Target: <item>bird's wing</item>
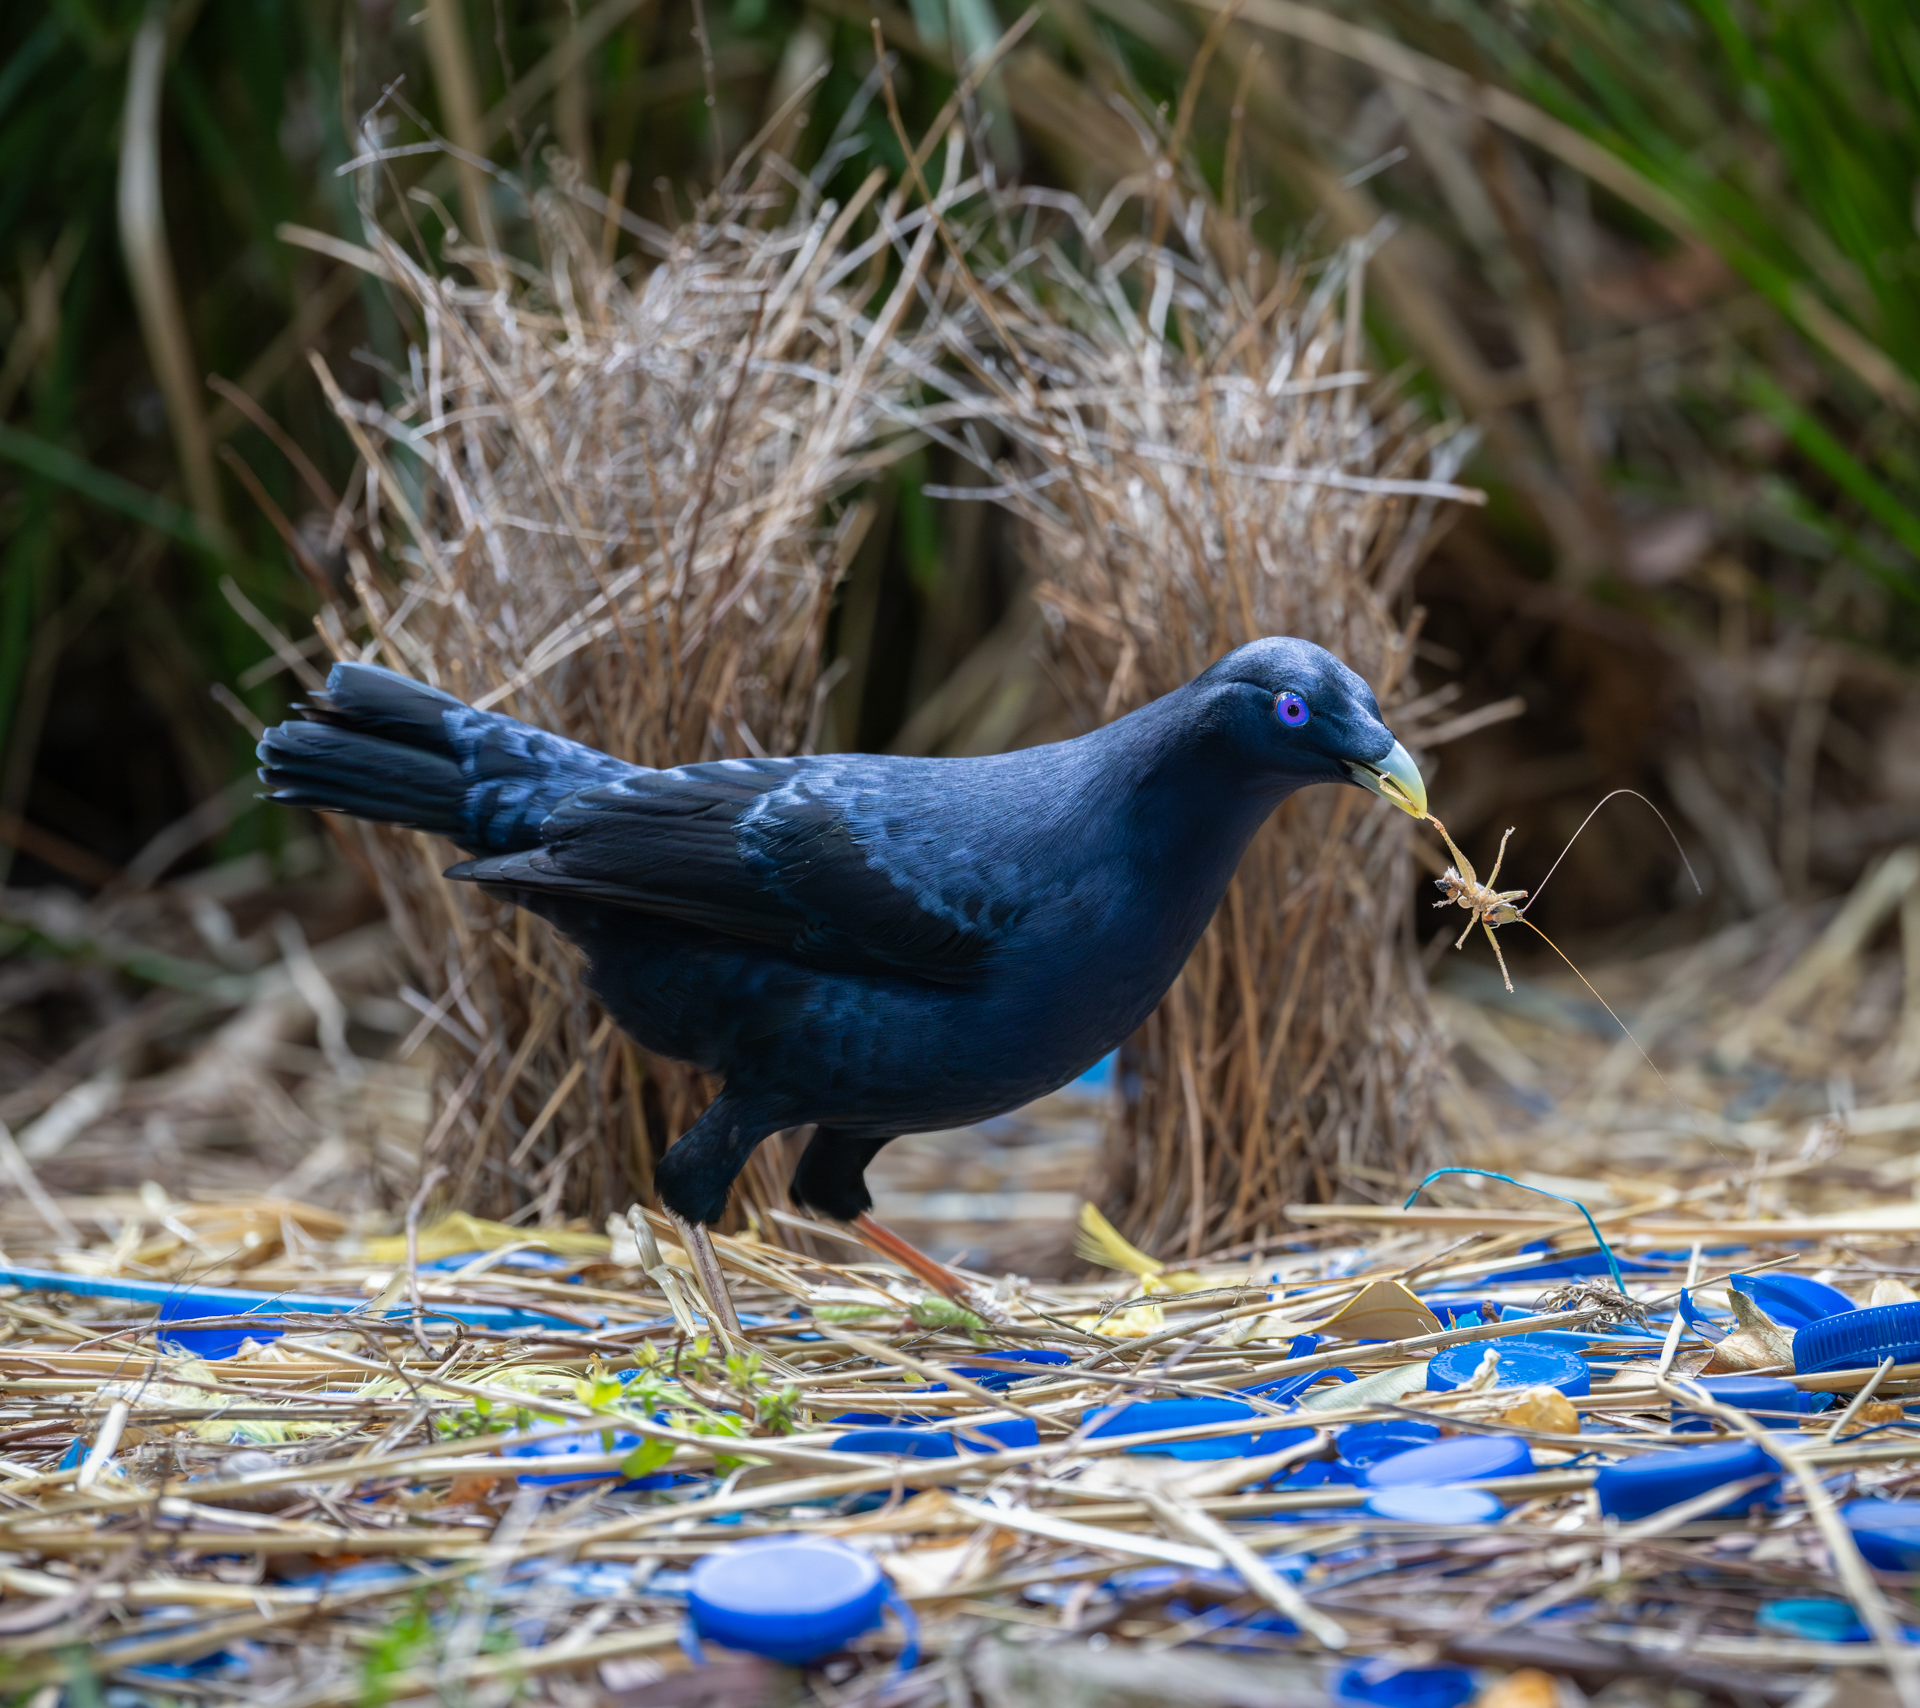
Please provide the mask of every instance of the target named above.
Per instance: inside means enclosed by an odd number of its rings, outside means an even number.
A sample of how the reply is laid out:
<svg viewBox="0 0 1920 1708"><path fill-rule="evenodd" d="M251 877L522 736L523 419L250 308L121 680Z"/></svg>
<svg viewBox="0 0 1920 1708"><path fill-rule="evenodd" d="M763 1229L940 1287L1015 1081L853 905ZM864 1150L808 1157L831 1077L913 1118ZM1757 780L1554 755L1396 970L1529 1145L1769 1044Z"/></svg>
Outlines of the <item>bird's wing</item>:
<svg viewBox="0 0 1920 1708"><path fill-rule="evenodd" d="M641 773L569 796L542 824L538 849L456 865L447 875L505 888L594 900L785 951L806 964L832 971L902 971L941 982L964 982L979 968L1013 919L1005 904L993 907L965 866L943 880L921 846L901 846L897 812L883 822L876 811L894 779L858 759L834 757L820 760L731 761Z"/></svg>

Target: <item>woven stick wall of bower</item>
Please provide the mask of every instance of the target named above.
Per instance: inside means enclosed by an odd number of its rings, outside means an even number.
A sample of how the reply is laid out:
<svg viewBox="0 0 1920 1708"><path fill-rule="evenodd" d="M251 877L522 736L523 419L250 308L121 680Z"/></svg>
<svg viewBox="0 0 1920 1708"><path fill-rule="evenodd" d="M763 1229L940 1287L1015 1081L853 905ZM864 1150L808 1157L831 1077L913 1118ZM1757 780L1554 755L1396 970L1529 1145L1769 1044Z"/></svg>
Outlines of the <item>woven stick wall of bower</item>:
<svg viewBox="0 0 1920 1708"><path fill-rule="evenodd" d="M371 658L637 763L656 766L808 748L819 715L821 654L829 601L871 508L853 504L834 525L829 502L888 462L888 414L908 386L895 336L931 247L925 231L888 278L870 263L881 246L848 239L881 183L877 172L846 209L823 204L795 222L758 230L753 197L739 195L677 234L652 234L659 257L636 282L605 262L601 239L557 192L534 203L546 263L538 271L494 256L464 255L481 287L433 275L368 220L378 266L418 317L412 387L393 410L353 402L320 375L370 470L366 551L350 550L361 611L327 624L338 654ZM441 1055L426 1166L444 1165L453 1201L482 1212L608 1213L650 1196L653 1159L703 1108L713 1089L694 1069L643 1058L582 990L578 957L545 927L468 886L443 881L450 846L415 834L360 828L373 868L433 1010ZM743 1182L749 1201L785 1202L785 1167L764 1154Z"/></svg>
<svg viewBox="0 0 1920 1708"><path fill-rule="evenodd" d="M1259 635L1297 634L1329 647L1372 682L1390 720L1405 697L1412 638L1390 607L1446 503L1480 498L1451 482L1472 441L1451 426L1418 431L1410 409L1383 421L1367 404L1359 338L1362 255L1354 248L1313 269L1263 262L1237 229L1200 201L1169 208L1172 243L1141 243L1164 177L1116 191L1097 217L1075 203L1008 196L980 229L1020 232L1022 261L995 281L981 257L966 291L951 291L943 342L969 380L948 402L998 426L1016 449L995 464L996 496L1025 519L1058 680L1083 726L1107 720L1181 684L1233 647ZM1276 1236L1288 1201L1381 1197L1429 1165L1441 1047L1411 944L1411 821L1360 790L1324 787L1294 797L1255 840L1223 905L1173 992L1122 1052L1116 1108L1095 1197L1129 1236L1161 1254L1196 1253ZM1128 190L1147 203L1128 230ZM978 455L977 437L949 441ZM1230 273L1217 250L1241 257Z"/></svg>

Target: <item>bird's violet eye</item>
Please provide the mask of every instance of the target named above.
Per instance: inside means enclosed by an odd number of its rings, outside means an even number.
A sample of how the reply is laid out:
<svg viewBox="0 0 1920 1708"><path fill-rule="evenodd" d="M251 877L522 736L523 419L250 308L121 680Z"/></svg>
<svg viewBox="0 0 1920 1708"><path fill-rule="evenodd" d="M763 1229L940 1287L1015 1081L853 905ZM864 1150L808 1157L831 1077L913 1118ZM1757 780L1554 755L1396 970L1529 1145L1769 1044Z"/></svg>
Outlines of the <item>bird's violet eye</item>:
<svg viewBox="0 0 1920 1708"><path fill-rule="evenodd" d="M1276 708L1279 717L1283 723L1291 727L1297 727L1306 723L1310 714L1306 703L1297 693L1283 692L1277 697Z"/></svg>

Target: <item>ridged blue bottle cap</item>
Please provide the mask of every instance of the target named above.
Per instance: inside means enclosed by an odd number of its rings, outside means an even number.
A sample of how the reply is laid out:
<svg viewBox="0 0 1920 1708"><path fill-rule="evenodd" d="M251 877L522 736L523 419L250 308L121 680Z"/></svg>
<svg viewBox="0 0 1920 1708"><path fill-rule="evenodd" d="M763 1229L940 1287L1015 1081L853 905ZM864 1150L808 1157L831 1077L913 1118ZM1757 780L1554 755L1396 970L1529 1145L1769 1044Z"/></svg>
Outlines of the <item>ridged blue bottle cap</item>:
<svg viewBox="0 0 1920 1708"><path fill-rule="evenodd" d="M1368 1496L1362 1505L1366 1512L1375 1517L1411 1523L1438 1525L1468 1525L1495 1522L1505 1511L1500 1499L1485 1491L1460 1488L1415 1486L1383 1489Z"/></svg>
<svg viewBox="0 0 1920 1708"><path fill-rule="evenodd" d="M1135 1434L1241 1420L1270 1420L1274 1415L1240 1402L1208 1398L1176 1398L1124 1404L1090 1413L1088 1419L1099 1419L1089 1433L1093 1438ZM1184 1460L1215 1460L1274 1452L1311 1438L1311 1428L1282 1428L1182 1442L1144 1445L1127 1451L1170 1456Z"/></svg>
<svg viewBox="0 0 1920 1708"><path fill-rule="evenodd" d="M1428 1365L1427 1386L1430 1391L1450 1391L1470 1383L1490 1348L1498 1353L1499 1363L1493 1386L1498 1389L1553 1387L1569 1395L1587 1395L1591 1390L1591 1375L1585 1360L1576 1353L1522 1336L1491 1342L1466 1343L1446 1348L1435 1355Z"/></svg>
<svg viewBox="0 0 1920 1708"><path fill-rule="evenodd" d="M1891 1356L1897 1363L1920 1362L1920 1302L1908 1302L1853 1310L1806 1324L1795 1331L1793 1347L1795 1372L1804 1375L1851 1368L1874 1367Z"/></svg>
<svg viewBox="0 0 1920 1708"><path fill-rule="evenodd" d="M1800 1411L1800 1392L1792 1383L1780 1378L1738 1375L1690 1379L1687 1386L1698 1385L1716 1402L1748 1412L1791 1414L1797 1417ZM1703 1431L1718 1426L1711 1416L1675 1405L1672 1428L1681 1432ZM1773 1420L1781 1428L1796 1427L1783 1415Z"/></svg>
<svg viewBox="0 0 1920 1708"><path fill-rule="evenodd" d="M689 1615L700 1638L790 1664L804 1664L840 1649L854 1637L879 1623L888 1592L887 1580L869 1556L830 1538L790 1536L743 1541L701 1559L689 1574L687 1597Z"/></svg>
<svg viewBox="0 0 1920 1708"><path fill-rule="evenodd" d="M1599 1470L1595 1486L1602 1514L1626 1521L1640 1519L1721 1485L1766 1475L1774 1480L1769 1486L1742 1494L1703 1517L1736 1516L1755 1504L1771 1503L1777 1490L1779 1466L1757 1442L1741 1440L1637 1457Z"/></svg>
<svg viewBox="0 0 1920 1708"><path fill-rule="evenodd" d="M1334 1694L1336 1702L1373 1704L1380 1708L1459 1708L1479 1694L1473 1672L1461 1667L1410 1668L1388 1673L1380 1662L1361 1661L1346 1668L1335 1681Z"/></svg>
<svg viewBox="0 0 1920 1708"><path fill-rule="evenodd" d="M1372 1488L1436 1487L1530 1474L1535 1469L1528 1443L1515 1436L1463 1436L1408 1450L1368 1466L1361 1474L1362 1485Z"/></svg>
<svg viewBox="0 0 1920 1708"><path fill-rule="evenodd" d="M1920 1502L1898 1502L1865 1498L1842 1504L1839 1514L1852 1532L1862 1557L1870 1564L1885 1570L1910 1571L1920 1568Z"/></svg>

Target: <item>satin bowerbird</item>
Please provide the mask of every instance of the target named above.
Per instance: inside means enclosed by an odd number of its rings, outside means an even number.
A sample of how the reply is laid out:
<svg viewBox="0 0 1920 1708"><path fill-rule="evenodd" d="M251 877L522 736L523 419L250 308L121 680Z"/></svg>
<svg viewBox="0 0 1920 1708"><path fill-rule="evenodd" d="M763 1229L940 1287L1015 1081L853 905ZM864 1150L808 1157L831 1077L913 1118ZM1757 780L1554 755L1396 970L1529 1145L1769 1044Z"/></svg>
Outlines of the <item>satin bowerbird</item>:
<svg viewBox="0 0 1920 1708"><path fill-rule="evenodd" d="M618 1024L650 1052L696 1064L720 1082L720 1094L659 1161L656 1184L721 1319L732 1316L708 1234L752 1149L776 1130L813 1128L790 1187L799 1206L845 1223L948 1297L972 1302L961 1279L873 1221L864 1168L897 1135L975 1124L1063 1085L1127 1038L1165 994L1213 913L1250 838L1284 798L1312 783L1357 784L1416 816L1426 809L1424 782L1361 677L1325 650L1295 638L1265 638L1237 648L1175 691L1078 738L987 757L937 758L839 754L642 768L373 665L338 663L296 719L269 730L258 748L270 799L442 835L472 856L446 871L536 913L586 953L586 983Z"/></svg>

